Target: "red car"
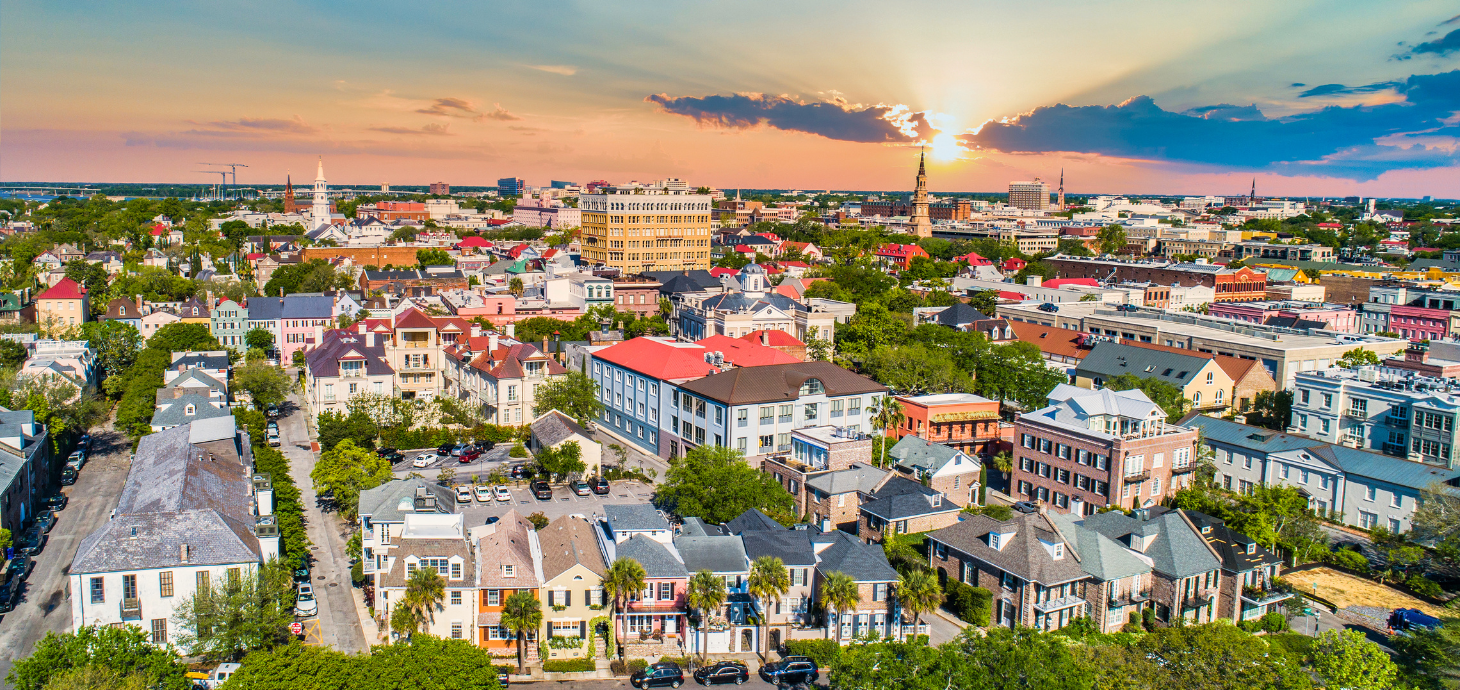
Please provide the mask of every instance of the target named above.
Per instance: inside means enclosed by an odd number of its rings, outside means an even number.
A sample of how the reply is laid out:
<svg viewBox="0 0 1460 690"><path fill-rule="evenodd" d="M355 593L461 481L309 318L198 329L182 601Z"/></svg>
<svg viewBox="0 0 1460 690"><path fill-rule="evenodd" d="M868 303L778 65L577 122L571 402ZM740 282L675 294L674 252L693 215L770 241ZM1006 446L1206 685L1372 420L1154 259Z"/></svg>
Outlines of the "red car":
<svg viewBox="0 0 1460 690"><path fill-rule="evenodd" d="M481 451L474 448L462 453L458 458L460 463L465 464L473 461L480 457Z"/></svg>

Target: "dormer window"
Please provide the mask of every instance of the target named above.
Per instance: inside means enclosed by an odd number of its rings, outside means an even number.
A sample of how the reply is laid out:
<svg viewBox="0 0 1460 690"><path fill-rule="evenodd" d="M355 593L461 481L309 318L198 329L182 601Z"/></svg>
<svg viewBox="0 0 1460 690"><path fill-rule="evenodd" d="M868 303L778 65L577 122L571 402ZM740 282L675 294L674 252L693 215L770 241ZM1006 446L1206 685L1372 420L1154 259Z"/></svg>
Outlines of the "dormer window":
<svg viewBox="0 0 1460 690"><path fill-rule="evenodd" d="M119 315L122 316L126 316L127 312L126 307L124 306L119 306Z"/></svg>
<svg viewBox="0 0 1460 690"><path fill-rule="evenodd" d="M1255 554L1256 543L1250 543L1246 545L1246 553L1250 555Z"/></svg>
<svg viewBox="0 0 1460 690"><path fill-rule="evenodd" d="M818 395L824 393L825 389L821 381L815 378L808 378L802 385L800 391L800 395Z"/></svg>
<svg viewBox="0 0 1460 690"><path fill-rule="evenodd" d="M190 403L185 406L184 414L188 416L192 416L195 415L195 405Z"/></svg>
<svg viewBox="0 0 1460 690"><path fill-rule="evenodd" d="M515 565L511 564L503 564L502 567L503 577L510 578L515 578Z"/></svg>
<svg viewBox="0 0 1460 690"><path fill-rule="evenodd" d="M989 535L989 546L996 550L1001 550L1001 535L996 532L991 532Z"/></svg>
<svg viewBox="0 0 1460 690"><path fill-rule="evenodd" d="M1056 543L1053 548L1053 557L1055 560L1059 560L1063 558L1064 554L1064 545L1061 543Z"/></svg>

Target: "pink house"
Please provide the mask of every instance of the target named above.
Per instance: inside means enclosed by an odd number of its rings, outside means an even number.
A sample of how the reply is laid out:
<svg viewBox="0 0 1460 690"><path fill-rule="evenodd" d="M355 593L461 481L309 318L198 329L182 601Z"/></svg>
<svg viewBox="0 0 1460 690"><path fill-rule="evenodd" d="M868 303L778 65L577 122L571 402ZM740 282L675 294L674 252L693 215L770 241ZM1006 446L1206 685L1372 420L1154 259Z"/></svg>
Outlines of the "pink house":
<svg viewBox="0 0 1460 690"><path fill-rule="evenodd" d="M1395 306L1390 309L1389 330L1400 334L1400 336L1414 341L1423 340L1440 340L1448 336L1450 312L1447 310L1405 306Z"/></svg>
<svg viewBox="0 0 1460 690"><path fill-rule="evenodd" d="M322 332L334 327L335 309L334 297L326 295L286 295L282 304L280 318L281 341L279 347L283 363L291 361L295 351L309 351L319 344Z"/></svg>
<svg viewBox="0 0 1460 690"><path fill-rule="evenodd" d="M1359 313L1346 305L1336 304L1322 304L1286 301L1258 301L1237 303L1229 302L1215 302L1210 305L1210 316L1231 319L1251 323L1287 327L1302 327L1298 322L1321 322L1326 329L1344 333L1359 333Z"/></svg>

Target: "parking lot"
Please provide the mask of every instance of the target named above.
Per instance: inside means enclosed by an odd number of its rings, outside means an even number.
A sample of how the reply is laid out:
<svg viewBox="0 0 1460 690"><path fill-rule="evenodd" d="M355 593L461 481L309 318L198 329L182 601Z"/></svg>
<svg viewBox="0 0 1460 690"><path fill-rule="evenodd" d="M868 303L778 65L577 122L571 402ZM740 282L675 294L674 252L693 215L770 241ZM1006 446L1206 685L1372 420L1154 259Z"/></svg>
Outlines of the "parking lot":
<svg viewBox="0 0 1460 690"><path fill-rule="evenodd" d="M487 517L504 515L508 509L515 509L523 515L541 512L550 519L565 515L580 514L589 517L602 516L604 512L602 506L610 504L649 503L652 495L652 487L636 481L611 481L608 495L576 496L568 486L554 484L552 500L537 500L524 483L507 486L514 499L509 503L494 500L489 503L479 503L474 499L469 503L458 505L458 512L465 514L468 527L485 523Z"/></svg>
<svg viewBox="0 0 1460 690"><path fill-rule="evenodd" d="M476 460L462 464L457 457L439 457L424 468L414 467L413 462L417 457L425 453L436 453L436 448L412 449L403 449L398 451L405 457L393 465L393 473L398 478L405 478L413 471L434 479L441 470L449 467L455 471L457 483L469 481L472 475L477 475L484 479L493 470L506 468L518 462L525 462L525 458L509 458L511 444L499 444L491 450L483 453Z"/></svg>

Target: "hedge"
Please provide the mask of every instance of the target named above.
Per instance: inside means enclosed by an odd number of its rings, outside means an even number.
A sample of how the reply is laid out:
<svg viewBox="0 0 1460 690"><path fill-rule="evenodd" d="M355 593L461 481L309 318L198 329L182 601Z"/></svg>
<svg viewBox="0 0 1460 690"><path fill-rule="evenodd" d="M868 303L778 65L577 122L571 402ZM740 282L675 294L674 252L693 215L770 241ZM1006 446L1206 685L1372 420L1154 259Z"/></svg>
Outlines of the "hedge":
<svg viewBox="0 0 1460 690"><path fill-rule="evenodd" d="M809 639L805 640L788 640L783 643L788 656L804 656L810 658L822 669L829 668L838 658L842 648L837 640L825 639Z"/></svg>
<svg viewBox="0 0 1460 690"><path fill-rule="evenodd" d="M517 439L530 432L527 427L505 427L490 424L470 429L453 429L429 427L411 429L393 428L382 429L380 433L380 446L402 449L432 448L449 443L453 444L469 439L502 443Z"/></svg>
<svg viewBox="0 0 1460 690"><path fill-rule="evenodd" d="M992 593L985 589L969 585L950 579L944 584L946 607L968 623L985 628L991 624L992 606Z"/></svg>
<svg viewBox="0 0 1460 690"><path fill-rule="evenodd" d="M590 672L596 670L596 666L594 661L590 659L578 658L580 659L552 660L546 660L542 663L544 672L553 672L557 673L574 672Z"/></svg>
<svg viewBox="0 0 1460 690"><path fill-rule="evenodd" d="M641 658L627 659L627 662L614 659L610 663L610 670L615 675L630 675L648 667L648 661Z"/></svg>

